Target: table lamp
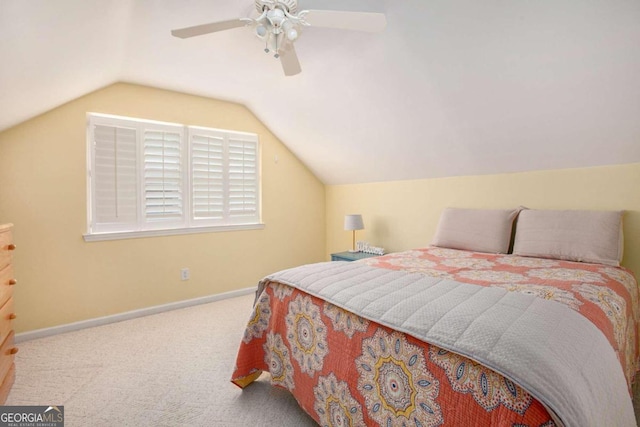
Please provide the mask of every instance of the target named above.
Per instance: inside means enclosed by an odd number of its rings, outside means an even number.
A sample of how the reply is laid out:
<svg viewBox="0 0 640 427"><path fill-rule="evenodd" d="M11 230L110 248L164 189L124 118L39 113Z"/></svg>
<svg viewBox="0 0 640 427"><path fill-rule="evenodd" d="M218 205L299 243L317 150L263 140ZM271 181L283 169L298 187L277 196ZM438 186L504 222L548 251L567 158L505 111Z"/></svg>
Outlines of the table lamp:
<svg viewBox="0 0 640 427"><path fill-rule="evenodd" d="M352 215L346 215L344 223L344 229L353 232L353 238L352 249L348 252L359 252L355 248L355 236L356 230L360 230L364 229L362 215L358 214Z"/></svg>

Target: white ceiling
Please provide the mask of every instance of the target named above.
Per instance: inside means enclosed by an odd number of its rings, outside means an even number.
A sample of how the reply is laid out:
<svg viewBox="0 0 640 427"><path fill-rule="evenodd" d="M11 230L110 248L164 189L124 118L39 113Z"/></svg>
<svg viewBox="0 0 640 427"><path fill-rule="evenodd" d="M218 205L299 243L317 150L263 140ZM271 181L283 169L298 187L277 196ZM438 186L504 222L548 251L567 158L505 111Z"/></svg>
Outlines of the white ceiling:
<svg viewBox="0 0 640 427"><path fill-rule="evenodd" d="M325 184L337 184L619 164L640 161L640 0L400 0L358 1L384 9L389 25L384 33L374 34L315 28L306 29L295 45L304 71L298 76L284 77L279 62L262 52L263 45L246 27L185 40L171 37L170 29L247 16L255 9L251 0L0 0L0 131L75 98L120 80L238 102L250 108Z"/></svg>

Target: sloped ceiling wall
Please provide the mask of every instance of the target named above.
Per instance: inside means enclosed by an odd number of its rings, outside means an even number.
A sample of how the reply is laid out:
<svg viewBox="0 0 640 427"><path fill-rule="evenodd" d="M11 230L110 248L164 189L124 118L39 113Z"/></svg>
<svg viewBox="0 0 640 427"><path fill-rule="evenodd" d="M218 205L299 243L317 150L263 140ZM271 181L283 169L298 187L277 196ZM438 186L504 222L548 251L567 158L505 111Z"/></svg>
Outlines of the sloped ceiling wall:
<svg viewBox="0 0 640 427"><path fill-rule="evenodd" d="M364 4L382 9L387 15L388 29L379 35L317 28L307 28L295 45L304 71L296 77L284 77L278 62L262 52L261 42L245 27L183 41L170 36L170 29L250 15L254 5L252 0L3 0L0 4L0 130L117 80L132 82L239 102L248 106L325 184L338 184L577 167L638 162L640 158L640 5L637 0L559 0L551 2L510 1L430 0L342 1L354 7Z"/></svg>

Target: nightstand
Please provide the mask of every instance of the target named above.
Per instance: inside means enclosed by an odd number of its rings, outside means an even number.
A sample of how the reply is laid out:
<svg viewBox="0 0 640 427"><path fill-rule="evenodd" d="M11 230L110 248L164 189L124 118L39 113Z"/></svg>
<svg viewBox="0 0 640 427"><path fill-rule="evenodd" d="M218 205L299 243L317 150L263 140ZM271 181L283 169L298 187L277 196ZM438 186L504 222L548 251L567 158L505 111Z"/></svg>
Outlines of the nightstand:
<svg viewBox="0 0 640 427"><path fill-rule="evenodd" d="M331 261L353 261L379 256L374 254L361 252L350 252L346 251L346 252L335 253L331 254Z"/></svg>

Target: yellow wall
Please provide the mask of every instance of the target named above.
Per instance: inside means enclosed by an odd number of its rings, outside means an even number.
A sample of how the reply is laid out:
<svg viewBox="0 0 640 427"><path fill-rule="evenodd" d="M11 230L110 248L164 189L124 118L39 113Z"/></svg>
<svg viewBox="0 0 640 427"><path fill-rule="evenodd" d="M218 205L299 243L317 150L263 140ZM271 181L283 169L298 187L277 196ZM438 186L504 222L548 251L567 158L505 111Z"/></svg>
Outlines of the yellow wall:
<svg viewBox="0 0 640 427"><path fill-rule="evenodd" d="M634 271L640 279L640 163L627 165L493 175L347 185L327 186L326 194L327 216L327 253L333 253L351 248L351 233L343 230L344 214L363 213L365 230L357 232L357 240L366 240L376 246L384 246L389 252L427 246L434 235L441 210L446 207L491 208L512 208L522 205L530 208L545 209L625 210L624 222L625 250L623 264Z"/></svg>
<svg viewBox="0 0 640 427"><path fill-rule="evenodd" d="M521 205L544 209L624 209L625 213L625 256L623 264L640 274L640 163L605 167L350 185L324 186L249 110L238 104L128 84L116 84L69 103L0 134L0 223L12 222L18 249L15 254L17 331L21 332L254 286L265 274L293 266L328 259L328 253L350 249L351 233L343 230L344 214L363 213L366 228L356 237L393 252L428 245L433 235L443 207L508 208ZM258 133L262 144L263 230L209 233L85 243L81 236L86 230L86 112L95 112ZM180 282L180 268L191 268L191 281Z"/></svg>
<svg viewBox="0 0 640 427"><path fill-rule="evenodd" d="M18 333L172 302L255 286L260 278L272 271L325 259L325 194L323 185L251 112L241 105L129 84L116 84L76 100L6 131L0 133L0 223L13 222L17 248L14 258L18 284L15 289ZM258 133L262 146L262 211L265 228L261 230L210 233L86 243L82 237L86 230L86 112L93 112ZM180 282L180 270L183 266L191 269L191 280Z"/></svg>

